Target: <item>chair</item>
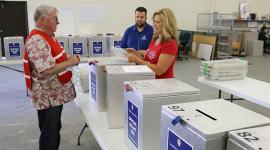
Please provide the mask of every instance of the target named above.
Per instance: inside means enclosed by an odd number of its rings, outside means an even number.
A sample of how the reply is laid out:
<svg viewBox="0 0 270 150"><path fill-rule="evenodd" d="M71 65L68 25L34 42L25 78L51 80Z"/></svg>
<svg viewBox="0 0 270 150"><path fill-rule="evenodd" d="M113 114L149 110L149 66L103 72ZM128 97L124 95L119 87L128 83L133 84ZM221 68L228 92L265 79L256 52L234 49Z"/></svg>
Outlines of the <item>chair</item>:
<svg viewBox="0 0 270 150"><path fill-rule="evenodd" d="M191 36L191 34L187 32L181 32L181 33L179 38L180 44L178 48L178 59L182 61L184 60L188 60L189 50L188 44L190 40Z"/></svg>

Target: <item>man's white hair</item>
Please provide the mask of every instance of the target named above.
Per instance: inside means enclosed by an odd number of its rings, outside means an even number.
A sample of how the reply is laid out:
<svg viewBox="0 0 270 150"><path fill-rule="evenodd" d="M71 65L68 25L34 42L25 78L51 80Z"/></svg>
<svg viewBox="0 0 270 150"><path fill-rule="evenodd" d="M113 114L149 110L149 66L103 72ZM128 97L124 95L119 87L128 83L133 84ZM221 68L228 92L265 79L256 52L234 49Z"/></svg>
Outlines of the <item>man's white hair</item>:
<svg viewBox="0 0 270 150"><path fill-rule="evenodd" d="M45 5L42 5L38 6L35 10L34 15L34 19L35 23L37 22L40 17L46 17L53 11L54 11L58 12L56 8L52 6Z"/></svg>

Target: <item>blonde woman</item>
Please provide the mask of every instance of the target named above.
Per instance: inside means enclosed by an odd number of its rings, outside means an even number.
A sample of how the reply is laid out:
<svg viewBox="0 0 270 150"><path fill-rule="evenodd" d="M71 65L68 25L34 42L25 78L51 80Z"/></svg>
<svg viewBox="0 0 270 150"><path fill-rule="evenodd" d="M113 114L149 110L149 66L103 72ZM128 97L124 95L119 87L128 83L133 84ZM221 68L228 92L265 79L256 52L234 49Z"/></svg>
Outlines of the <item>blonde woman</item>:
<svg viewBox="0 0 270 150"><path fill-rule="evenodd" d="M148 48L148 50L144 50L136 51L133 49L127 49L128 55L128 59L130 62L134 62L141 65L146 65L154 71L156 75L156 79L167 78L174 78L174 66L177 56L178 51L177 46L177 26L176 19L174 15L171 10L167 8L164 8L154 13L152 19L153 20L154 34L151 42Z"/></svg>

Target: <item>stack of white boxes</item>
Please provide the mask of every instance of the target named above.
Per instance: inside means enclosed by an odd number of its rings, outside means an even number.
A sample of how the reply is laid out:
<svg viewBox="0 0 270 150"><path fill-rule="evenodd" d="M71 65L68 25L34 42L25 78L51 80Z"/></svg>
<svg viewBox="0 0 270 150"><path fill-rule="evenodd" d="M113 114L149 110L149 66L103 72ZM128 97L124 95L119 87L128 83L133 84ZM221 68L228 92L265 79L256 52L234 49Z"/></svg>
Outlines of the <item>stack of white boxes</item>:
<svg viewBox="0 0 270 150"><path fill-rule="evenodd" d="M161 106L167 104L172 104L185 102L198 101L200 94L200 90L182 82L175 79L159 79L157 80L151 80L129 81L125 82L125 88L126 88L124 97L125 101L124 103L125 111L125 142L130 150L159 150L160 144L160 124L161 110Z"/></svg>
<svg viewBox="0 0 270 150"><path fill-rule="evenodd" d="M263 54L264 47L263 46L264 42L260 40L248 40L247 45L247 55L250 56L262 56Z"/></svg>
<svg viewBox="0 0 270 150"><path fill-rule="evenodd" d="M109 53L107 48L107 44L106 37L104 36L91 36L88 38L89 46L89 55L90 57L105 56L109 56Z"/></svg>
<svg viewBox="0 0 270 150"><path fill-rule="evenodd" d="M105 111L106 109L106 77L105 66L114 65L130 65L134 64L135 65L134 63L130 63L127 61L122 60L116 57L98 57L94 59L98 62L96 62L89 65L89 98L90 100L94 105L98 111Z"/></svg>
<svg viewBox="0 0 270 150"><path fill-rule="evenodd" d="M161 123L161 137L160 150L174 149L197 150L225 150L226 148L228 133L230 131L246 128L269 125L270 123L270 119L262 115L258 114L240 106L222 99L216 99L214 100L209 100L194 102L177 104L169 105L162 106Z"/></svg>
<svg viewBox="0 0 270 150"><path fill-rule="evenodd" d="M203 78L210 80L237 80L242 79L247 76L246 75L248 70L248 63L246 60L236 59L226 59L222 60L218 60L206 61L201 61L200 69L200 73Z"/></svg>
<svg viewBox="0 0 270 150"><path fill-rule="evenodd" d="M77 65L79 66L74 66L72 72L72 80L75 86L77 86L80 91L84 93L88 93L89 91L89 74L88 76L89 70L89 64L87 63L83 63L81 64Z"/></svg>
<svg viewBox="0 0 270 150"><path fill-rule="evenodd" d="M151 79L155 79L155 73L149 68L145 65L134 65L130 66L129 65L125 66L106 66L106 73L107 93L106 91L107 112L108 124L109 128L123 128L124 124L124 87L124 81L144 80Z"/></svg>
<svg viewBox="0 0 270 150"><path fill-rule="evenodd" d="M259 33L257 32L243 32L243 36L241 42L241 48L240 49L245 51L243 52L247 52L248 42L248 41L257 40L258 40L258 37Z"/></svg>
<svg viewBox="0 0 270 150"><path fill-rule="evenodd" d="M227 145L227 150L270 150L270 126L263 126L265 127L260 127L247 129L232 131L229 132L229 137Z"/></svg>
<svg viewBox="0 0 270 150"><path fill-rule="evenodd" d="M77 36L69 38L69 54L72 55L79 55L81 57L88 57L89 55L87 43L87 37L82 37Z"/></svg>
<svg viewBox="0 0 270 150"><path fill-rule="evenodd" d="M68 45L69 37L61 36L55 38L58 40L58 41L62 46L66 52L70 55L71 55L73 54L69 53L70 52L68 48L69 43Z"/></svg>
<svg viewBox="0 0 270 150"><path fill-rule="evenodd" d="M5 55L6 59L14 60L17 59L21 59L23 58L24 44L24 38L19 36L17 37L5 37L4 39L4 43Z"/></svg>

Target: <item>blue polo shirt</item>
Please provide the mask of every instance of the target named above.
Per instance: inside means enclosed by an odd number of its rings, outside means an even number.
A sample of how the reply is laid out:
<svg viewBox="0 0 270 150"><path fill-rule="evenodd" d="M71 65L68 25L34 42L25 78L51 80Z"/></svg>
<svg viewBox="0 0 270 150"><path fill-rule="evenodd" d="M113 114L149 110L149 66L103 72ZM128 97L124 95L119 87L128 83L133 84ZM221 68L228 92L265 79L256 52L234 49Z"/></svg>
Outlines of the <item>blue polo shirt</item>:
<svg viewBox="0 0 270 150"><path fill-rule="evenodd" d="M133 48L137 50L147 50L150 43L152 39L153 34L153 30L152 26L146 23L146 24L142 32L139 32L137 29L136 25L134 25L128 28L125 32L123 37L121 41L121 48Z"/></svg>

